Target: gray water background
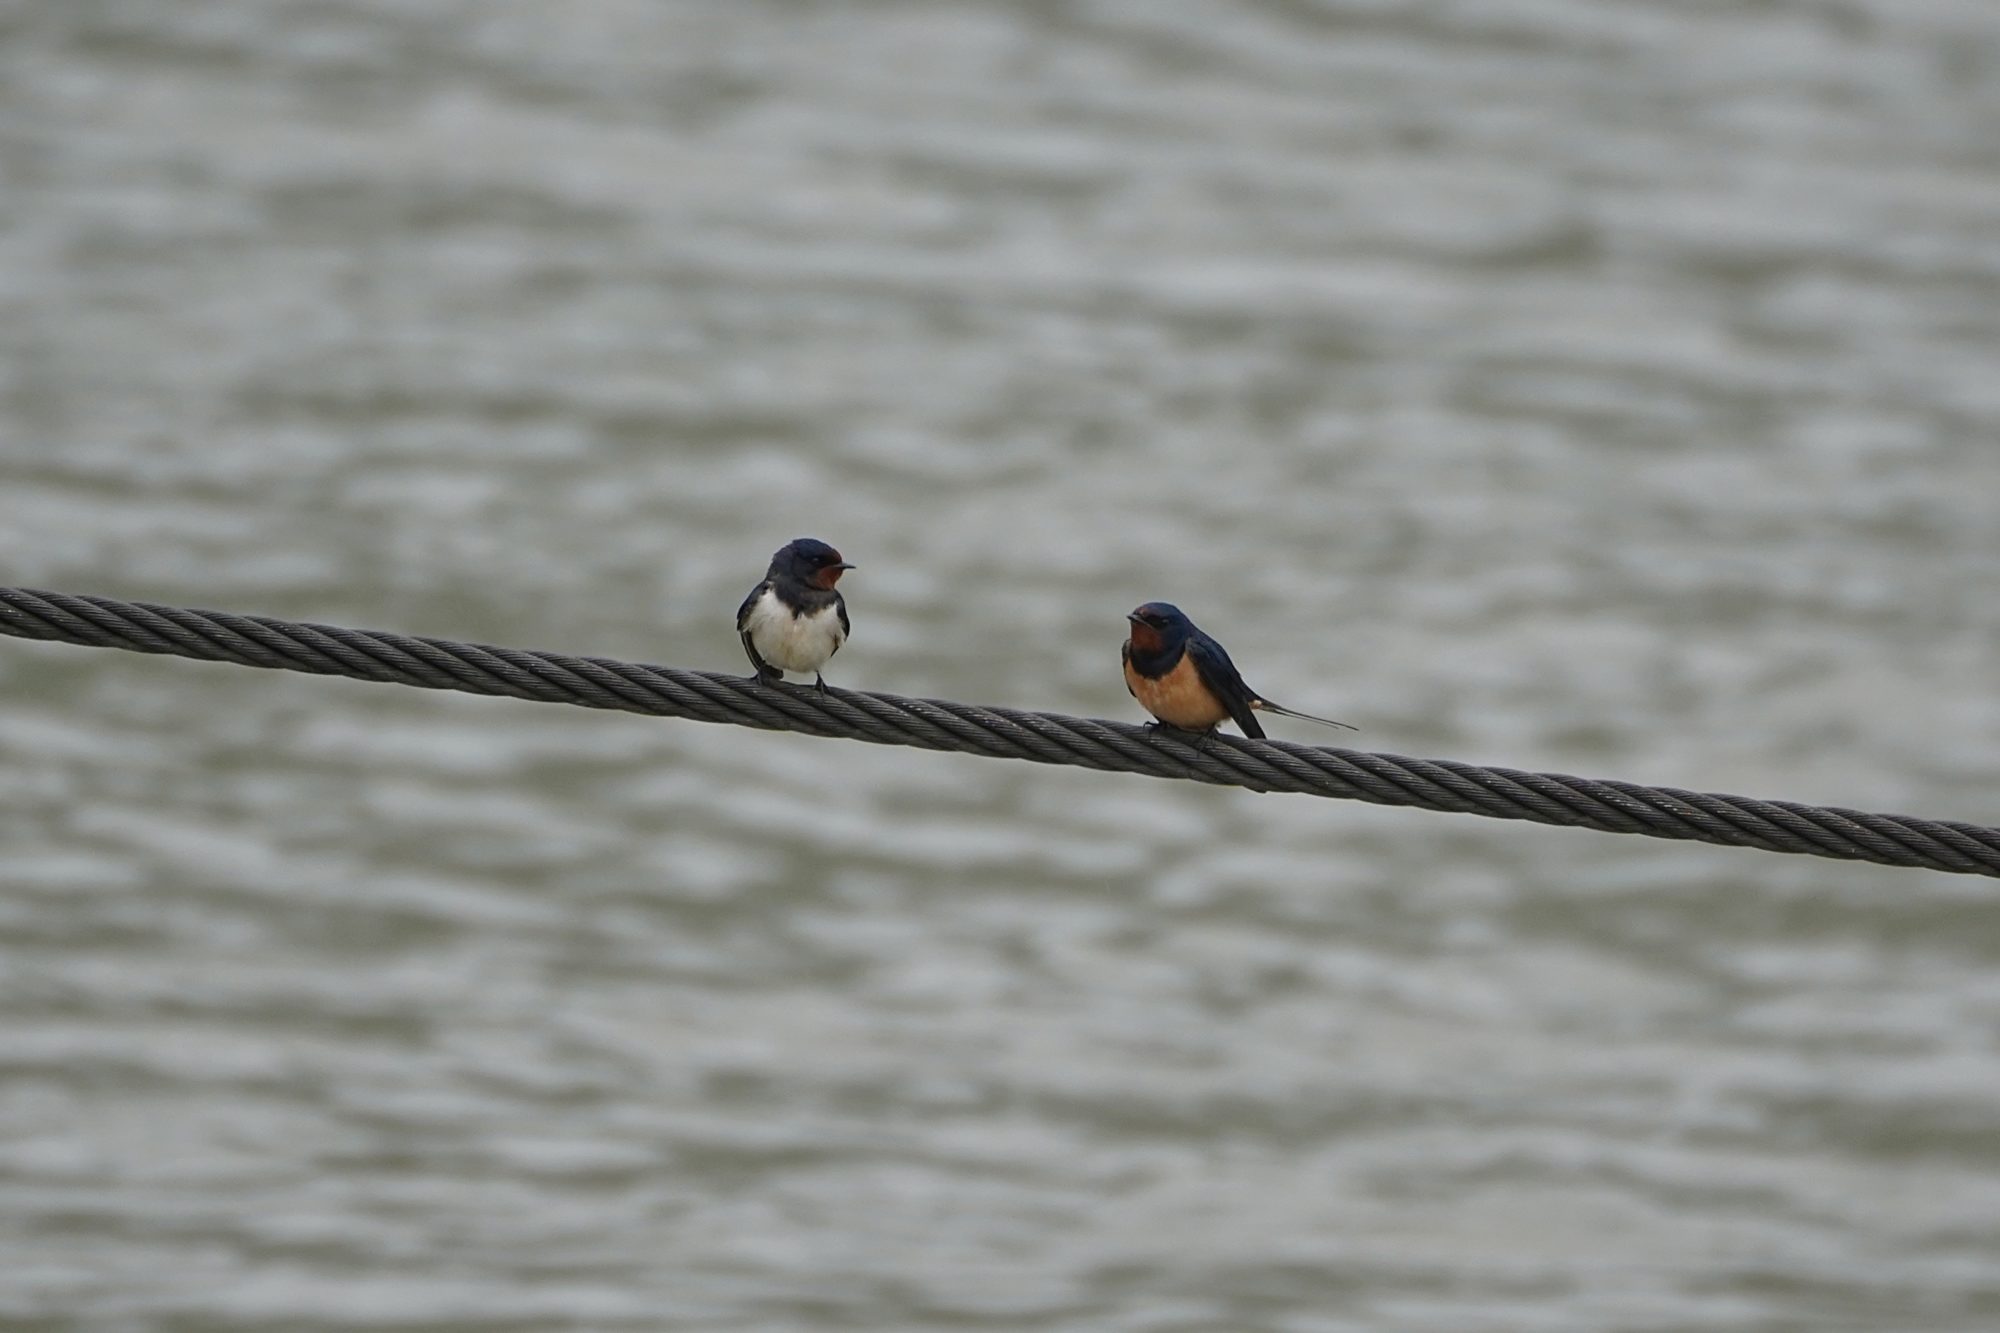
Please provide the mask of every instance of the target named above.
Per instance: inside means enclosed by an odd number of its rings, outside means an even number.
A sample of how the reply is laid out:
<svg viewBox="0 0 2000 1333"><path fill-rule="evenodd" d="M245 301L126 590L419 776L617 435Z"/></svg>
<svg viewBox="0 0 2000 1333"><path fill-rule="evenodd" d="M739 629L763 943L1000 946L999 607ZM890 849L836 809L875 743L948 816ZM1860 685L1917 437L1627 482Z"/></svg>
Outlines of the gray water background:
<svg viewBox="0 0 2000 1333"><path fill-rule="evenodd" d="M0 581L734 671L730 612L780 541L810 532L848 553L855 631L833 683L1137 720L1115 668L1125 609L1169 597L1227 642L1255 685L1392 751L2000 823L2000 9L1986 0L1386 0L1031 4L32 0L0 7ZM1989 882L0 641L0 1327L9 1330L1043 1329L1186 1330L1991 1329L2000 1325L2000 904Z"/></svg>

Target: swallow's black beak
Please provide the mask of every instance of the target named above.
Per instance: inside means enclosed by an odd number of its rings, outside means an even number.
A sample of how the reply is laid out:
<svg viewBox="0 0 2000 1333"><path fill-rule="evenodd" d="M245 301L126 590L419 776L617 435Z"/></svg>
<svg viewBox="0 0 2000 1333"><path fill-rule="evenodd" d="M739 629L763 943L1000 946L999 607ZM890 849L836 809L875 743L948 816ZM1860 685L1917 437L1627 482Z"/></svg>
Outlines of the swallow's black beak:
<svg viewBox="0 0 2000 1333"><path fill-rule="evenodd" d="M830 568L844 571L853 569L859 567L851 563L845 562L838 562Z"/></svg>
<svg viewBox="0 0 2000 1333"><path fill-rule="evenodd" d="M1127 620L1134 624L1144 624L1145 622L1142 616L1136 612L1128 613Z"/></svg>

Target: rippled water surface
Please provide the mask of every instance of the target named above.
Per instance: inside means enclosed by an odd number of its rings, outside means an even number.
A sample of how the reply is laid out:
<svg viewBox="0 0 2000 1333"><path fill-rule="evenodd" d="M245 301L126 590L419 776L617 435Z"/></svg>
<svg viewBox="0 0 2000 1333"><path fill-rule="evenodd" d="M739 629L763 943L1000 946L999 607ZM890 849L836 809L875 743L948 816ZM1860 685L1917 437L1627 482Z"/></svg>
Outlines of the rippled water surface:
<svg viewBox="0 0 2000 1333"><path fill-rule="evenodd" d="M75 0L0 8L0 581L734 671L730 614L776 544L808 532L842 547L856 629L833 683L1135 719L1114 659L1130 605L1170 597L1227 642L1256 685L1395 751L2000 823L2000 11L1987 0L1295 0L951 5L331 0ZM2000 1325L2000 904L1988 882L0 641L0 1328L17 1329L1987 1330Z"/></svg>

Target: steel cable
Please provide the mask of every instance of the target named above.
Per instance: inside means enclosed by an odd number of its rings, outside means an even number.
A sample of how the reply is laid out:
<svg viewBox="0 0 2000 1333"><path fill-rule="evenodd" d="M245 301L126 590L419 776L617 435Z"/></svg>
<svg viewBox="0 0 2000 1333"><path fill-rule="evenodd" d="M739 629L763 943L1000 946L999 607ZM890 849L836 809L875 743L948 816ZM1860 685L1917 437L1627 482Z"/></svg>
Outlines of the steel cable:
<svg viewBox="0 0 2000 1333"><path fill-rule="evenodd" d="M1218 735L1208 739L1111 721L875 693L755 683L747 677L26 589L0 588L0 635L505 697L1152 776L1765 850L2000 877L2000 828L1351 750Z"/></svg>

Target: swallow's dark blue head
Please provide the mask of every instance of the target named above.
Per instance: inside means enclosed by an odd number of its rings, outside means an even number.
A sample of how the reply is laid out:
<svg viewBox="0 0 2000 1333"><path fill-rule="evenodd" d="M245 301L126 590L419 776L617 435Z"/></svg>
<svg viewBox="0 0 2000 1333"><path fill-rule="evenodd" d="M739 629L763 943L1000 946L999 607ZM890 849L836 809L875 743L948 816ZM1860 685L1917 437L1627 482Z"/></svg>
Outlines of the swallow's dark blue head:
<svg viewBox="0 0 2000 1333"><path fill-rule="evenodd" d="M822 590L832 590L844 571L856 567L844 561L836 549L824 542L810 538L800 538L789 543L773 555L769 572L771 577L794 580Z"/></svg>
<svg viewBox="0 0 2000 1333"><path fill-rule="evenodd" d="M1135 651L1148 655L1176 652L1184 646L1195 626L1175 605L1161 602L1150 602L1139 606L1126 617L1131 625L1130 640Z"/></svg>

